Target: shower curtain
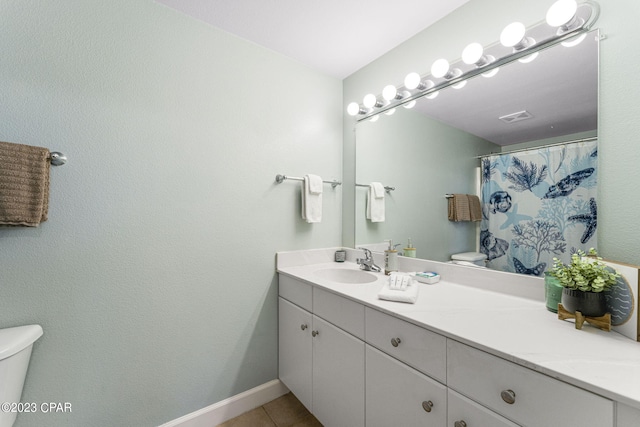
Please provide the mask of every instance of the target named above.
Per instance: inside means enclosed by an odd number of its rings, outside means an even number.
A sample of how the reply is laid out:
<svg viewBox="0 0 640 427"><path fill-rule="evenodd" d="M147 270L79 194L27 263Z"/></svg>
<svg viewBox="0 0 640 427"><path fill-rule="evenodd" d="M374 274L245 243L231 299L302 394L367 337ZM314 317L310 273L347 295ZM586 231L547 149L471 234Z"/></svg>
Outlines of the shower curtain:
<svg viewBox="0 0 640 427"><path fill-rule="evenodd" d="M592 247L596 248L597 210L596 189L597 183L597 140L510 153L482 158L481 171L481 191L483 214L480 235L480 251L488 256L488 267L499 270L539 276L552 267L554 256L568 263L572 254L579 249L586 251Z"/></svg>

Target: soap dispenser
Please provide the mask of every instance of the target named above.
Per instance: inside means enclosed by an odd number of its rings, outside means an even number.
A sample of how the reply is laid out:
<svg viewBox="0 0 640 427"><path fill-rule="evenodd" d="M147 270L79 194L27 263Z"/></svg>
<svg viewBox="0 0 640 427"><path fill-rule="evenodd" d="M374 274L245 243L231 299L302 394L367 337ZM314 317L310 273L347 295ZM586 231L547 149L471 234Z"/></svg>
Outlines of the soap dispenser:
<svg viewBox="0 0 640 427"><path fill-rule="evenodd" d="M385 241L388 241L389 245L388 249L384 251L385 257L385 275L389 275L393 272L395 272L399 269L397 268L398 262L398 253L392 243L391 239Z"/></svg>
<svg viewBox="0 0 640 427"><path fill-rule="evenodd" d="M411 238L408 239L408 244L406 248L404 248L403 254L405 257L409 257L416 258L416 248L413 247L412 244Z"/></svg>

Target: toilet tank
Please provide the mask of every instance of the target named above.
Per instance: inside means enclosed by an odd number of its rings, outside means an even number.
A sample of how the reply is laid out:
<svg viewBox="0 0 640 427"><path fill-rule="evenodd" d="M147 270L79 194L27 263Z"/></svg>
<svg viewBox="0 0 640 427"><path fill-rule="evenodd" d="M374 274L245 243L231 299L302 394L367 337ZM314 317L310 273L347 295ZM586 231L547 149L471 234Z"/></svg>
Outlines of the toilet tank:
<svg viewBox="0 0 640 427"><path fill-rule="evenodd" d="M33 344L43 333L42 329L40 325L29 325L11 328L0 329L0 404L5 402L10 403L20 403L24 383L31 354ZM14 423L18 412L10 412L0 411L0 427L11 427Z"/></svg>
<svg viewBox="0 0 640 427"><path fill-rule="evenodd" d="M464 253L460 253L451 255L451 260L455 262L455 261L459 261L466 262L474 264L478 266L485 266L485 262L487 258L485 254L477 252L466 252Z"/></svg>

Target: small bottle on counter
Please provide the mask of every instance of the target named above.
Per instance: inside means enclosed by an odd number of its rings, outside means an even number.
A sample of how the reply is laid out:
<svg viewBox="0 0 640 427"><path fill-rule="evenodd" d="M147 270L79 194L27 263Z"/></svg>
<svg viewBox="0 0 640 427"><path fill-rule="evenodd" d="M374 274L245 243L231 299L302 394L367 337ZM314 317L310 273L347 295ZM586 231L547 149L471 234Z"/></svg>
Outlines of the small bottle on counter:
<svg viewBox="0 0 640 427"><path fill-rule="evenodd" d="M404 248L403 254L405 257L409 257L416 258L416 248L412 246L411 238L408 239L408 244L406 248Z"/></svg>
<svg viewBox="0 0 640 427"><path fill-rule="evenodd" d="M346 258L346 251L342 249L338 249L340 250L336 250L335 255L335 262L345 262Z"/></svg>
<svg viewBox="0 0 640 427"><path fill-rule="evenodd" d="M398 270L398 251L394 247L391 239L386 241L390 242L388 249L384 251L385 259L385 275L390 275L390 273Z"/></svg>

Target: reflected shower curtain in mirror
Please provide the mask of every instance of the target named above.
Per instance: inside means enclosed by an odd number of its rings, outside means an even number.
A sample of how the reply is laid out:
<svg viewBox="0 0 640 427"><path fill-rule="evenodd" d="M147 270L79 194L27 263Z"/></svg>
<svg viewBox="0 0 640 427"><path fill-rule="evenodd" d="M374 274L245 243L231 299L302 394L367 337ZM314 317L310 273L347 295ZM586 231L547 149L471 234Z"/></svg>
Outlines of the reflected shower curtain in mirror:
<svg viewBox="0 0 640 427"><path fill-rule="evenodd" d="M596 188L597 184L597 141L593 140L482 158L481 171L481 192L483 212L480 236L480 251L487 255L488 267L499 270L539 276L552 267L554 256L568 263L572 253L579 249L586 250L596 246L597 212Z"/></svg>

